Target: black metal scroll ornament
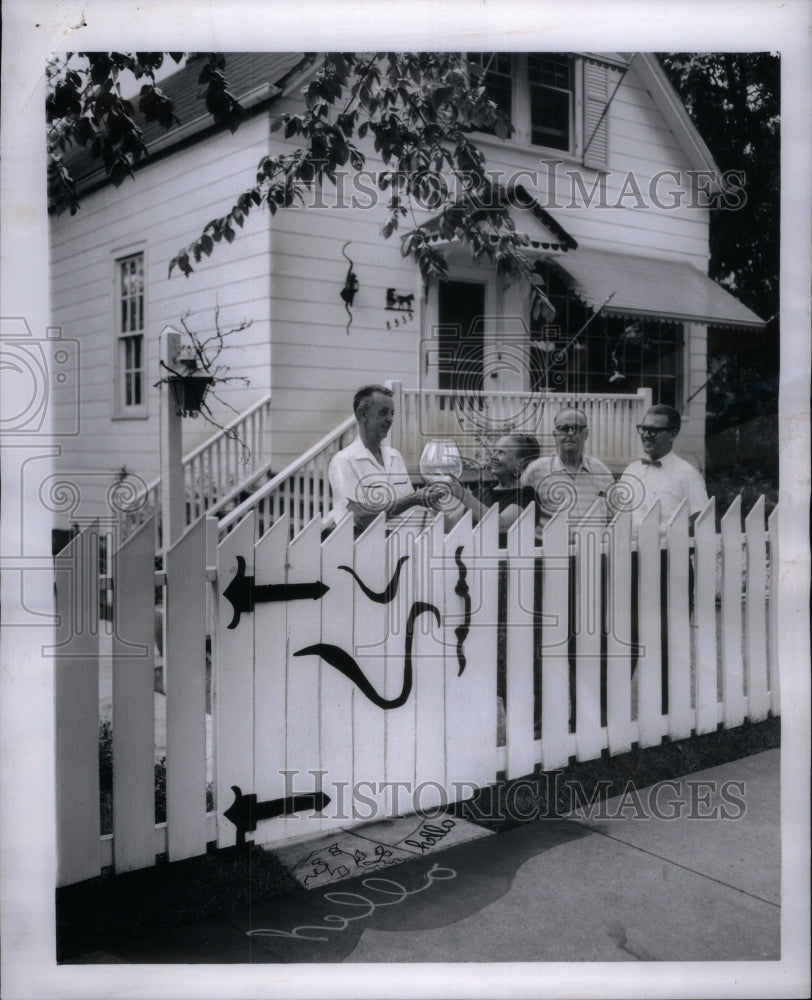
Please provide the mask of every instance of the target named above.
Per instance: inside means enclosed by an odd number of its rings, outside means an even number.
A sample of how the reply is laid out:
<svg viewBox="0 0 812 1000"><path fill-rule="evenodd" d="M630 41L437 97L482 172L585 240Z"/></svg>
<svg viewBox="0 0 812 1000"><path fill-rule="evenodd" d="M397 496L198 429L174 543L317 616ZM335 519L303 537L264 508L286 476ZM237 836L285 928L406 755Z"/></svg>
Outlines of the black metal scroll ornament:
<svg viewBox="0 0 812 1000"><path fill-rule="evenodd" d="M354 578L365 595L373 602L384 604L391 602L397 594L400 573L403 563L408 561L409 556L403 556L399 558L392 578L384 591L378 592L371 590L351 567L342 564L338 568L351 574Z"/></svg>
<svg viewBox="0 0 812 1000"><path fill-rule="evenodd" d="M311 655L319 656L355 684L370 701L381 709L393 709L401 707L408 699L411 692L413 672L411 654L415 619L425 612L432 612L439 627L441 620L439 612L434 605L422 602L415 602L411 607L407 621L406 630L404 677L401 693L393 699L385 699L375 689L353 657L343 649L332 644L324 643L315 644L294 652L295 657Z"/></svg>
<svg viewBox="0 0 812 1000"><path fill-rule="evenodd" d="M461 557L464 546L459 546L455 552L455 561L458 567L459 575L455 590L456 594L463 597L464 603L464 622L455 629L455 635L457 639L457 646L456 650L459 666L458 677L464 671L466 664L466 658L463 651L464 642L470 630L471 612L471 601L469 588L466 581L467 575L467 568Z"/></svg>
<svg viewBox="0 0 812 1000"><path fill-rule="evenodd" d="M257 603L303 599L321 599L330 587L319 580L303 583L256 585L254 576L245 576L246 559L238 554L237 559L237 573L227 588L223 592L223 596L233 605L234 615L228 629L237 628L242 613L252 613Z"/></svg>
<svg viewBox="0 0 812 1000"><path fill-rule="evenodd" d="M352 320L352 314L350 308L353 303L355 295L358 291L360 286L357 276L353 270L353 262L345 252L347 246L349 246L351 241L346 241L342 248L342 254L348 262L349 266L344 285L340 293L345 305L345 309L348 316L348 320L346 326L346 333L349 334L349 330Z"/></svg>
<svg viewBox="0 0 812 1000"><path fill-rule="evenodd" d="M233 804L224 812L224 816L237 827L237 845L245 844L245 833L255 831L259 820L292 814L299 810L311 809L320 810L330 802L330 797L321 791L285 797L258 803L256 793L244 795L239 786L231 786L236 798Z"/></svg>

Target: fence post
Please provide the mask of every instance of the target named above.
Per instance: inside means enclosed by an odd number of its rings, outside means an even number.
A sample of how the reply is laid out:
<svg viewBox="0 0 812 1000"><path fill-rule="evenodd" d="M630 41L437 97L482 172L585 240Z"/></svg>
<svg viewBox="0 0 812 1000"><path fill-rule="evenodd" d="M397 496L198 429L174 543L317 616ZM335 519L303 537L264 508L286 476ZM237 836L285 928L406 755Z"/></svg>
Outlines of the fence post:
<svg viewBox="0 0 812 1000"><path fill-rule="evenodd" d="M185 499L181 417L177 414L169 384L164 379L160 384L160 443L161 479L162 546L164 553L178 540L185 526ZM164 365L175 368L180 347L180 333L170 326L166 326L161 335L161 359Z"/></svg>

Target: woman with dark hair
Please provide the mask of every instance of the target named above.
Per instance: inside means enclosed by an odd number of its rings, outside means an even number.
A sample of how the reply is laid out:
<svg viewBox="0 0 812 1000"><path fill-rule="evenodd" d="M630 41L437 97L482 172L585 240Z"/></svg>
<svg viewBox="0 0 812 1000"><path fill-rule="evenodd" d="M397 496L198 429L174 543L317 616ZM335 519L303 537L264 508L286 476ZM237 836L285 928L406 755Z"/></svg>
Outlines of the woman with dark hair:
<svg viewBox="0 0 812 1000"><path fill-rule="evenodd" d="M497 505L499 509L499 525L500 545L504 545L508 529L517 519L523 508L529 506L537 507L536 493L531 486L521 486L521 475L526 465L539 457L540 449L537 439L525 434L509 434L502 437L496 442L491 455L490 470L494 478L484 483L474 491L463 489L459 498L461 504L460 517L465 510L471 510L474 523L478 522L490 507Z"/></svg>

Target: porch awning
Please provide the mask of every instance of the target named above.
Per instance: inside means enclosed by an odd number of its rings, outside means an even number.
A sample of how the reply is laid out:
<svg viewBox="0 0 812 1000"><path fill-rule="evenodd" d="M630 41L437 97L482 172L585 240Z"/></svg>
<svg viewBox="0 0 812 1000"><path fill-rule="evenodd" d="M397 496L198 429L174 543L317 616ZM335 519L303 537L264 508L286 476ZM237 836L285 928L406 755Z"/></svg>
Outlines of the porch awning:
<svg viewBox="0 0 812 1000"><path fill-rule="evenodd" d="M760 329L766 325L764 321L718 284L687 263L579 248L562 255L550 256L550 261L567 273L574 280L576 293L592 308L598 309L614 291L614 297L604 310L607 314L694 322L717 326Z"/></svg>

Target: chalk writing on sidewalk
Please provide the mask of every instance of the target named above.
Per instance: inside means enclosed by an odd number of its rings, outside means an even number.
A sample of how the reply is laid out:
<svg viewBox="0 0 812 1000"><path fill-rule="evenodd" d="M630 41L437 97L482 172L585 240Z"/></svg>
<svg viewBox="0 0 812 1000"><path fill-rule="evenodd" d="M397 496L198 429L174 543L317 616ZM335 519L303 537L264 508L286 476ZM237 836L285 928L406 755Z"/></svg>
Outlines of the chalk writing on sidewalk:
<svg viewBox="0 0 812 1000"><path fill-rule="evenodd" d="M388 878L371 877L362 881L363 887L371 893L377 893L381 898L371 898L361 893L336 891L325 893L324 899L336 905L361 911L354 915L344 916L338 913L330 913L324 916L322 925L300 925L289 931L272 928L256 928L247 932L248 936L255 937L280 938L319 941L328 941L329 937L319 934L309 934L304 932L339 932L345 930L351 923L370 917L377 909L401 904L410 897L424 892L436 881L450 880L457 877L457 872L451 868L435 864L423 874L427 883L410 891L399 882Z"/></svg>

